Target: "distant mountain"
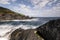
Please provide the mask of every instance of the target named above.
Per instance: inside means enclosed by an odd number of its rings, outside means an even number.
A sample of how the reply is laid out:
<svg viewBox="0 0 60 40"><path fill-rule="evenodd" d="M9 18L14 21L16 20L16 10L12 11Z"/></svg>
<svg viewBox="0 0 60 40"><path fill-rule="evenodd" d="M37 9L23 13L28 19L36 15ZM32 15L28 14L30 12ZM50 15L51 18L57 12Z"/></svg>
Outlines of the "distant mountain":
<svg viewBox="0 0 60 40"><path fill-rule="evenodd" d="M30 19L29 16L25 16L25 15L14 12L13 11L6 8L0 7L0 20L12 20L16 19L14 20L19 19L19 20L22 19Z"/></svg>

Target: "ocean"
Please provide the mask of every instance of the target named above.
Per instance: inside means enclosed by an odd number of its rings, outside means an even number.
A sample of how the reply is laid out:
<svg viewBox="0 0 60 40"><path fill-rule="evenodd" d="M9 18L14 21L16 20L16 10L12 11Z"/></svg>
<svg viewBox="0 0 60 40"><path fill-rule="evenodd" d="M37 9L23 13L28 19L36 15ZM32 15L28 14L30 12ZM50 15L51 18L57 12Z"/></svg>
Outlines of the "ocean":
<svg viewBox="0 0 60 40"><path fill-rule="evenodd" d="M0 21L0 40L9 40L10 38L10 34L17 29L21 28L22 29L26 30L29 29L35 29L40 26L50 21L51 20L60 19L60 17L36 17L36 18L24 20L4 20Z"/></svg>

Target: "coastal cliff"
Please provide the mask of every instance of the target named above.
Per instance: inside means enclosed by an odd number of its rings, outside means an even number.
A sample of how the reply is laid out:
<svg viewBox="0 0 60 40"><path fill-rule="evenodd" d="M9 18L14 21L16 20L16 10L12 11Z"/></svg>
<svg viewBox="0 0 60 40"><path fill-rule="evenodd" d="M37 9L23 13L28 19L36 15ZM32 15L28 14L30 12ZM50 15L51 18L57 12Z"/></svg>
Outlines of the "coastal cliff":
<svg viewBox="0 0 60 40"><path fill-rule="evenodd" d="M20 13L17 13L11 10L6 8L0 7L0 20L15 20L26 19L30 19L30 17L28 16L26 16Z"/></svg>

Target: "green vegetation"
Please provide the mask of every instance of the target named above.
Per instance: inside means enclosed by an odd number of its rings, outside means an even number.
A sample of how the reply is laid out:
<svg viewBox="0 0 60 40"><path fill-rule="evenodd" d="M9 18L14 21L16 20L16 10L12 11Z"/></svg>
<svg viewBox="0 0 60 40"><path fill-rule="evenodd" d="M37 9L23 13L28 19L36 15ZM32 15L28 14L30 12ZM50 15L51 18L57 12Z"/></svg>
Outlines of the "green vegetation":
<svg viewBox="0 0 60 40"><path fill-rule="evenodd" d="M0 7L0 20L4 20L2 19L6 20L10 20L19 19L31 19L29 17L19 13L14 12L6 8Z"/></svg>

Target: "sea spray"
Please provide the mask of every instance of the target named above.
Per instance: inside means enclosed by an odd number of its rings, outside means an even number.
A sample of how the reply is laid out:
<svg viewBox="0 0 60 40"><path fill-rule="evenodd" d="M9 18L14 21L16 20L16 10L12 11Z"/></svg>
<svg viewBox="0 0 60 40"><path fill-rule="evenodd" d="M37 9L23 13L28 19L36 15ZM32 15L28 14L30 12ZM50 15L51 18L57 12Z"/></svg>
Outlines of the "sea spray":
<svg viewBox="0 0 60 40"><path fill-rule="evenodd" d="M17 29L18 29L20 28L25 30L30 29L34 29L47 22L48 21L41 21L43 20L40 21L36 19L37 20L33 19L30 19L32 20L18 20L20 21L16 20L5 21L1 21L0 24L0 40L9 40L10 38L10 34Z"/></svg>

